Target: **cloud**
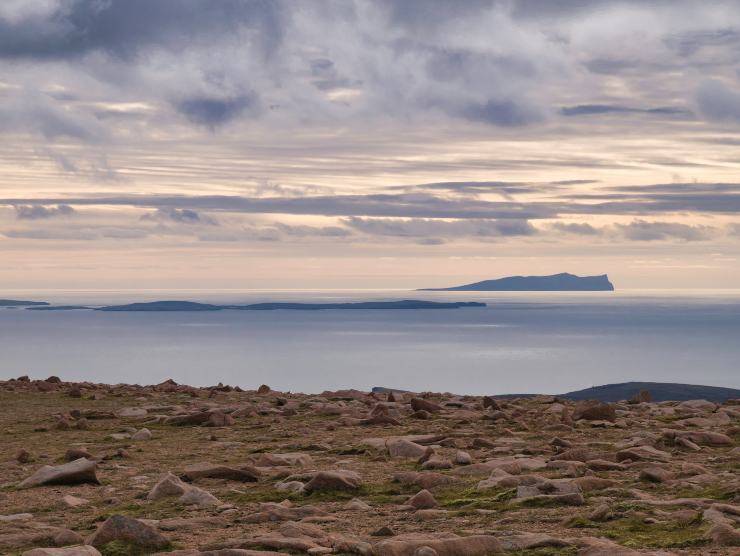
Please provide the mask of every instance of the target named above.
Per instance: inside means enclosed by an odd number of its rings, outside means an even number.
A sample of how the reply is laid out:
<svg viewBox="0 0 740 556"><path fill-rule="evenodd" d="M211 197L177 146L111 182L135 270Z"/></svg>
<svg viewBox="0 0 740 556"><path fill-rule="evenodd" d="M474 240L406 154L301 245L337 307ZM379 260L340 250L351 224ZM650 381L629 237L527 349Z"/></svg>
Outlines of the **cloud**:
<svg viewBox="0 0 740 556"><path fill-rule="evenodd" d="M586 104L584 105L579 105L563 107L560 109L560 113L565 116L582 116L612 114L643 114L661 116L691 116L692 112L684 108L667 106L651 108L637 108L618 105Z"/></svg>
<svg viewBox="0 0 740 556"><path fill-rule="evenodd" d="M191 209L165 208L160 208L155 211L142 216L140 220L161 221L169 221L181 224L196 225L209 225L214 226L219 224L214 218Z"/></svg>
<svg viewBox="0 0 740 556"><path fill-rule="evenodd" d="M255 45L275 47L281 39L280 3L261 0L221 0L215 3L205 0L104 0L67 0L45 3L45 9L18 11L0 19L0 57L48 59L78 57L98 50L120 58L129 59L137 55L142 49L161 48L176 52L180 49L247 28L258 32L260 42Z"/></svg>
<svg viewBox="0 0 740 556"><path fill-rule="evenodd" d="M685 224L670 222L650 222L642 220L636 220L628 224L616 224L615 227L628 239L635 241L652 241L679 240L688 242L693 241L705 241L712 238L716 230L712 227L695 225L694 226Z"/></svg>
<svg viewBox="0 0 740 556"><path fill-rule="evenodd" d="M719 80L713 79L704 81L699 87L696 94L696 98L699 109L706 118L716 121L726 123L735 123L740 122L740 91L732 89Z"/></svg>
<svg viewBox="0 0 740 556"><path fill-rule="evenodd" d="M203 97L194 97L175 103L177 110L192 122L201 125L214 129L236 118L246 111L255 109L257 100L253 94L247 94L225 99Z"/></svg>
<svg viewBox="0 0 740 556"><path fill-rule="evenodd" d="M465 118L472 121L507 127L522 126L542 121L545 119L544 113L538 107L523 102L519 102L512 100L499 100L491 99L484 103L476 103L470 104L463 109L462 113Z"/></svg>
<svg viewBox="0 0 740 556"><path fill-rule="evenodd" d="M15 205L16 218L20 220L32 220L47 219L62 216L70 216L76 212L69 204L59 204L58 205L49 207L42 205Z"/></svg>
<svg viewBox="0 0 740 556"><path fill-rule="evenodd" d="M601 234L602 230L587 223L570 223L556 222L551 225L551 228L568 234L583 236L596 236Z"/></svg>
<svg viewBox="0 0 740 556"><path fill-rule="evenodd" d="M537 231L527 220L477 220L453 221L422 219L389 219L352 217L341 220L344 224L356 230L369 235L379 236L420 238L432 238L443 239L466 237L489 238L536 235Z"/></svg>

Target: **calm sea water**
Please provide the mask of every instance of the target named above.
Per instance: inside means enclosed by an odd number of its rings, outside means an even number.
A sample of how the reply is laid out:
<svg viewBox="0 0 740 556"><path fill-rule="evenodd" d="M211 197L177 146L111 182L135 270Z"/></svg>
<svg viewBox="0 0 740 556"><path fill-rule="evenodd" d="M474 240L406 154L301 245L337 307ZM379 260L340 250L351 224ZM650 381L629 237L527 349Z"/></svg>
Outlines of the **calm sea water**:
<svg viewBox="0 0 740 556"><path fill-rule="evenodd" d="M633 380L679 382L740 388L740 292L499 293L378 291L282 292L6 292L1 297L28 298L66 304L105 304L158 299L184 299L208 302L245 303L264 301L340 301L414 299L485 301L489 307L456 310L302 311L171 313L36 312L19 309L0 309L0 379L26 374L39 379L55 374L66 380L152 384L168 378L194 385L231 384L253 389L263 382L279 390L319 392L325 389L387 387L467 393L562 392L603 384Z"/></svg>

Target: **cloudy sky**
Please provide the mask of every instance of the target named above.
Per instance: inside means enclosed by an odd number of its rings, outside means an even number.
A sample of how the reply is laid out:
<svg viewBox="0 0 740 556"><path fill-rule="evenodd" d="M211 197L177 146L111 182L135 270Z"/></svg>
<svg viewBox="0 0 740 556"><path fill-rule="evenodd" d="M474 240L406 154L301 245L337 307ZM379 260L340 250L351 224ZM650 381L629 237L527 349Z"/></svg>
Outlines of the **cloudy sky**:
<svg viewBox="0 0 740 556"><path fill-rule="evenodd" d="M511 274L606 273L622 288L739 287L740 261L740 1L655 0L1 0L0 11L0 288L381 288L439 286Z"/></svg>

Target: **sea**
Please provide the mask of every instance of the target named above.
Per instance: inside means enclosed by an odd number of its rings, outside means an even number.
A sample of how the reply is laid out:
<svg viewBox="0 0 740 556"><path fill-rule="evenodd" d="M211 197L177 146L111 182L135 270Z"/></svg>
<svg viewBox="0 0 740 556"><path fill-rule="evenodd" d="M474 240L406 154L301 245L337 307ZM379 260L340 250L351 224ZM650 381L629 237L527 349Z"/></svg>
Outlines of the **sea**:
<svg viewBox="0 0 740 556"><path fill-rule="evenodd" d="M352 388L366 390L376 386L416 391L438 391L464 394L561 393L593 386L630 381L676 382L740 388L740 291L722 291L516 292L418 292L405 290L279 291L53 291L1 291L0 298L43 300L56 304L104 305L153 300L183 300L230 304L284 301L307 303L413 299L486 302L486 308L386 310L163 312L32 311L19 308L0 308L0 378L57 376L70 381L152 384L171 378L180 383L205 387L221 383L251 389L265 383L276 390L311 393Z"/></svg>

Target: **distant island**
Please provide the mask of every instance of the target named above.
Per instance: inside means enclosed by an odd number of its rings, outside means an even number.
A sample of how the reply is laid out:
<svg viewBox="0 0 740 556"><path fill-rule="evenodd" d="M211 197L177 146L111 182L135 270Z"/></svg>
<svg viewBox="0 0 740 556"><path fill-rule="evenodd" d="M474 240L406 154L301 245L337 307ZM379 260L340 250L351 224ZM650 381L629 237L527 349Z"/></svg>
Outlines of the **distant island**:
<svg viewBox="0 0 740 556"><path fill-rule="evenodd" d="M589 276L580 277L569 273L562 273L548 276L516 276L487 280L464 285L445 288L426 288L417 291L614 291L614 286L609 280L607 275Z"/></svg>
<svg viewBox="0 0 740 556"><path fill-rule="evenodd" d="M50 304L46 302L25 301L21 300L0 299L0 307L21 307L42 306L46 306Z"/></svg>
<svg viewBox="0 0 740 556"><path fill-rule="evenodd" d="M325 310L329 309L350 310L367 310L452 309L471 307L485 307L486 303L470 302L439 302L416 300L400 300L402 301L339 303L290 303L286 302L262 303L243 305L218 305L184 301L160 301L101 307L94 310L109 312L127 311L132 312L154 312L242 310L258 311L277 310Z"/></svg>

